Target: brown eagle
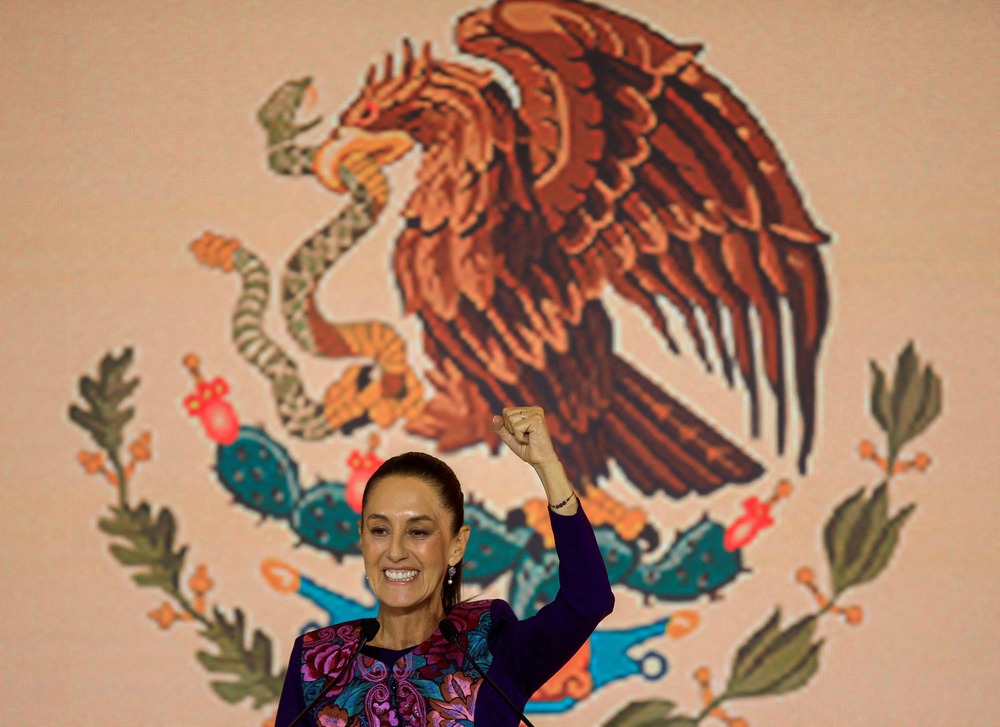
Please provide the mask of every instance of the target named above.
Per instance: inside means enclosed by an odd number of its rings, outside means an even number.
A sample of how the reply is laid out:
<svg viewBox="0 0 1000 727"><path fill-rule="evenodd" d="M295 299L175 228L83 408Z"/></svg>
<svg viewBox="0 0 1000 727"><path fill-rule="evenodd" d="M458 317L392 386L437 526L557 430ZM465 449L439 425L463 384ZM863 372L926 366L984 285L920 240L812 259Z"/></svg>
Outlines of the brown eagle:
<svg viewBox="0 0 1000 727"><path fill-rule="evenodd" d="M339 159L352 150L342 139L351 129L365 136L402 133L423 151L417 185L406 205L393 263L407 311L422 320L425 350L437 367L427 375L438 391L407 430L436 440L442 452L496 439L488 414L525 401L545 407L571 482L589 483L606 476L612 458L641 492L676 496L754 480L762 466L614 349L614 326L601 300L609 288L639 307L673 350L679 351L661 306L670 305L680 313L702 361L716 359L730 384L737 375L748 393L752 435L759 434L758 364L774 396L779 452L785 447L788 398L797 400L802 422L798 464L803 471L814 440L817 357L827 320L828 292L820 245L830 238L814 225L772 141L740 100L695 60L700 47L675 44L642 23L595 4L571 0L500 0L490 8L466 14L457 25L457 47L506 68L521 95L517 106L493 74L432 57L428 44L417 57L406 40L400 69L389 55L381 77L373 66L360 93L343 113L335 133ZM784 370L785 347L791 348L794 372Z"/></svg>

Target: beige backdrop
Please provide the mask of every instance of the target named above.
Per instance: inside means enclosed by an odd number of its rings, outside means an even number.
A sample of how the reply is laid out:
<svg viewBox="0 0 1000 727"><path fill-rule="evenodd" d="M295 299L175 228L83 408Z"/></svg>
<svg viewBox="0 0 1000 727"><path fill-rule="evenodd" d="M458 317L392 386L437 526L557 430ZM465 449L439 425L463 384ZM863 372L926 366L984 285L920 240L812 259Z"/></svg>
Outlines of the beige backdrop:
<svg viewBox="0 0 1000 727"><path fill-rule="evenodd" d="M312 74L319 94L316 111L328 116L354 96L367 65L408 35L451 57L454 18L471 7L465 0L302 2L8 2L1 5L0 220L3 343L2 584L0 723L14 725L261 725L271 712L226 704L213 694L193 652L205 645L189 623L162 630L146 615L164 600L158 592L138 588L107 551L108 538L95 527L115 492L80 469L75 453L93 445L66 417L79 378L107 351L127 344L136 348L137 418L130 432L153 431L153 459L137 470L134 493L175 511L191 565L205 562L215 583L209 602L242 608L276 640L278 664L300 626L320 613L311 604L268 588L258 569L264 557L277 557L360 596L357 563L347 578L321 552L294 547L290 529L227 504L228 497L209 473L214 449L180 404L193 385L180 358L195 351L208 374L226 377L240 415L275 432L302 466L304 480L345 477L347 453L365 443L367 433L308 445L282 433L265 382L238 357L227 335L237 282L196 265L187 244L207 229L238 236L277 270L297 242L343 203L311 181L281 179L267 171L254 111L272 89L288 79ZM630 504L642 504L665 533L692 523L705 509L729 522L749 492L767 497L780 477L790 476L796 492L777 509L777 524L746 551L754 573L730 586L721 601L695 603L702 625L685 639L653 641L671 662L663 680L628 679L600 691L567 716L536 719L539 725L596 725L631 699L657 696L674 700L689 714L700 707L694 669L708 665L719 689L736 646L779 604L790 618L816 607L793 574L803 564L822 572L821 522L848 493L879 478L876 468L856 455L860 439L882 440L866 408L870 358L887 367L911 338L944 379L944 412L915 448L933 458L928 472L900 477L893 484L894 505L919 505L885 574L846 599L864 608L861 626L825 618L822 667L807 687L788 696L727 704L754 727L993 724L997 720L998 586L998 274L996 197L997 5L983 2L778 2L619 0L613 4L678 40L705 42L702 60L748 101L777 141L820 224L836 236L825 257L832 272L832 325L822 357L820 428L810 474L798 477L791 459L778 459L770 436L749 444L770 469L750 490L730 488L706 499L644 501L618 481L611 489ZM341 320L362 316L386 320L416 341L419 325L403 315L387 270L400 204L416 167L415 154L392 170L392 205L344 276L332 276L322 303ZM637 316L617 304L622 348L746 442L742 397L703 373L692 357L664 357ZM471 488L503 510L535 494L523 471L476 448L451 459ZM673 612L672 604L643 605L637 594L621 588L610 625L629 626ZM304 371L318 393L336 376L330 363L304 360ZM422 444L397 427L383 434L382 455ZM275 312L267 319L279 340L288 343Z"/></svg>

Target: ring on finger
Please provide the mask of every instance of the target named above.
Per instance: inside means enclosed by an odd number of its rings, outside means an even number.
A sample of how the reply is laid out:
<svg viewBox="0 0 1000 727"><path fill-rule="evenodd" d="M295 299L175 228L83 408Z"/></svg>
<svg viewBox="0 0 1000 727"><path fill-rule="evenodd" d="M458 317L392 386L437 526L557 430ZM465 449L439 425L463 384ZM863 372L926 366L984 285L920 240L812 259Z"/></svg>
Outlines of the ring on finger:
<svg viewBox="0 0 1000 727"><path fill-rule="evenodd" d="M524 412L520 412L520 416L522 420L526 418L526 416Z"/></svg>

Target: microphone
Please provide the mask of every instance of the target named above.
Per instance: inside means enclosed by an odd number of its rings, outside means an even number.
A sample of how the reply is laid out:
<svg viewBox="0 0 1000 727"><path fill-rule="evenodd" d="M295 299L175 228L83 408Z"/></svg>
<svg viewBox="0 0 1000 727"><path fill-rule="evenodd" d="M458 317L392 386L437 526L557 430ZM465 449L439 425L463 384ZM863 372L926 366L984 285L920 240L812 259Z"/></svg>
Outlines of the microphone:
<svg viewBox="0 0 1000 727"><path fill-rule="evenodd" d="M535 727L521 709L517 707L514 703L487 673L480 666L471 655L467 649L461 642L457 628L451 621L446 618L439 622L439 628L443 636L449 641L458 646L465 656L482 676L519 717L522 722L529 727Z"/></svg>
<svg viewBox="0 0 1000 727"><path fill-rule="evenodd" d="M353 670L354 662L364 647L378 632L380 628L380 623L375 617L362 620L358 645L354 657L344 669L341 674L327 677L319 693L312 701L287 727L295 727L316 705L333 686L345 671L349 675Z"/></svg>

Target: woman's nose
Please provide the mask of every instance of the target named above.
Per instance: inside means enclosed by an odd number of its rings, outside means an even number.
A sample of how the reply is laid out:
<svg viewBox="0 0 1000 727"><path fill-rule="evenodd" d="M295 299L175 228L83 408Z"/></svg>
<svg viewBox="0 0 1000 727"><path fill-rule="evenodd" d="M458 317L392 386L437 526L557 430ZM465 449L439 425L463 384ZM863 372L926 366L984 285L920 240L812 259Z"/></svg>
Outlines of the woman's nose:
<svg viewBox="0 0 1000 727"><path fill-rule="evenodd" d="M407 553L405 538L405 534L401 533L395 533L390 539L389 557L394 560L401 560L406 557Z"/></svg>

